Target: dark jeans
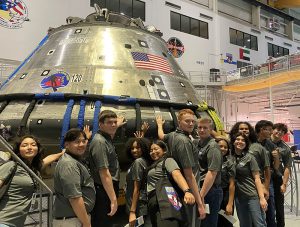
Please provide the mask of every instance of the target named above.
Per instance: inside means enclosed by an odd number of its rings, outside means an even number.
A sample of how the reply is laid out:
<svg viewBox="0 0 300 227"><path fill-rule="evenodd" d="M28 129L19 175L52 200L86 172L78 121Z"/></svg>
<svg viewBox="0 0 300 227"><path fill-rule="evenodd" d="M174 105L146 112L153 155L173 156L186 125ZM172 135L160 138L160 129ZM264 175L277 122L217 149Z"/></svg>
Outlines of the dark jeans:
<svg viewBox="0 0 300 227"><path fill-rule="evenodd" d="M166 220L161 219L160 210L159 212L159 207L155 193L153 193L153 195L148 198L148 217L150 218L151 224L150 226L155 227L179 227L179 221L175 219L164 219ZM146 226L148 227L149 226L145 224L145 226Z"/></svg>
<svg viewBox="0 0 300 227"><path fill-rule="evenodd" d="M91 214L91 219L92 227L111 227L115 224L113 216L112 217L107 215L110 211L110 200L103 186L101 185L95 184L96 194L96 200L94 208ZM119 189L119 182L113 182L114 191L115 191L117 197L118 197Z"/></svg>
<svg viewBox="0 0 300 227"><path fill-rule="evenodd" d="M228 203L229 199L229 190L230 189L226 188L221 189L223 190L223 199L221 203L220 209L224 209L222 210L226 211L226 207ZM218 218L218 227L233 227L233 224L226 219L226 218L221 215L219 215Z"/></svg>
<svg viewBox="0 0 300 227"><path fill-rule="evenodd" d="M273 177L274 191L275 205L276 211L276 215L277 227L283 227L285 226L284 209L284 194L281 193L280 188L283 182L281 176L275 176Z"/></svg>
<svg viewBox="0 0 300 227"><path fill-rule="evenodd" d="M268 204L268 208L266 213L266 217L267 227L277 227L276 223L275 210L274 190L273 182L272 177L270 181L269 194L269 198L267 202Z"/></svg>
<svg viewBox="0 0 300 227"><path fill-rule="evenodd" d="M207 214L205 219L201 221L201 227L217 227L218 221L218 213L220 209L221 202L223 198L223 192L221 187L219 186L215 186L213 185L205 197L204 200L206 204L209 204L210 212L210 214Z"/></svg>

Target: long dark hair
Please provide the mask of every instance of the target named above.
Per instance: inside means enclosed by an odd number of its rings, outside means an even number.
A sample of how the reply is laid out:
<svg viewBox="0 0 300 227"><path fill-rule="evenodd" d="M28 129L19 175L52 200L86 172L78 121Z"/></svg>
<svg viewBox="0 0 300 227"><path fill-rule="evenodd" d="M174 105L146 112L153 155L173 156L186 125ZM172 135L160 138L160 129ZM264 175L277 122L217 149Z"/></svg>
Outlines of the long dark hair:
<svg viewBox="0 0 300 227"><path fill-rule="evenodd" d="M234 137L237 138L235 137L238 132L239 134L239 126L242 124L244 124L248 126L249 130L249 140L252 144L253 143L257 142L257 134L256 134L254 129L252 125L248 122L244 121L240 122L235 123L230 131L229 136L230 134L230 140L233 140Z"/></svg>
<svg viewBox="0 0 300 227"><path fill-rule="evenodd" d="M227 145L228 150L225 156L223 157L226 157L230 155L231 155L231 151L230 146L228 139L222 137L218 137L214 140L218 143L221 141L224 141Z"/></svg>
<svg viewBox="0 0 300 227"><path fill-rule="evenodd" d="M153 160L151 159L153 163L149 167L149 169L151 169L155 167L156 167L157 163L161 162L160 161L169 157L171 157L170 153L169 152L168 147L166 143L160 140L155 140L151 142L150 147L154 144L159 146L165 153L161 158L153 162ZM150 151L150 150L149 148L149 153Z"/></svg>
<svg viewBox="0 0 300 227"><path fill-rule="evenodd" d="M125 151L129 159L134 160L134 157L132 156L131 149L135 141L137 143L138 147L140 147L142 153L141 156L142 157L148 162L151 162L151 158L149 153L150 147L150 141L148 139L144 138L131 138L126 142L125 147Z"/></svg>
<svg viewBox="0 0 300 227"><path fill-rule="evenodd" d="M235 147L234 149L234 143L237 138L237 137L242 136L244 138L246 146L245 147L243 150L243 152L248 152L250 144L249 138L245 135L242 133L237 133L231 140L231 147L234 152ZM234 153L235 155L235 152Z"/></svg>
<svg viewBox="0 0 300 227"><path fill-rule="evenodd" d="M147 179L148 173L151 169L155 168L159 162L168 157L170 157L170 155L168 151L168 147L167 144L160 140L153 140L155 141L151 141L148 152L151 162L150 161L151 165L147 167L146 171L144 173L143 177L141 181L141 189L145 190L146 188ZM159 146L164 152L165 150L165 155L159 159L155 161L154 162L150 156L150 146L154 144L155 144Z"/></svg>
<svg viewBox="0 0 300 227"><path fill-rule="evenodd" d="M13 149L14 153L17 154L20 159L25 163L36 173L38 173L41 169L42 165L42 161L43 151L41 144L37 138L32 135L25 135L15 142ZM36 143L38 148L37 154L33 159L30 165L29 162L20 155L20 146L23 141L28 138L29 138L33 139Z"/></svg>

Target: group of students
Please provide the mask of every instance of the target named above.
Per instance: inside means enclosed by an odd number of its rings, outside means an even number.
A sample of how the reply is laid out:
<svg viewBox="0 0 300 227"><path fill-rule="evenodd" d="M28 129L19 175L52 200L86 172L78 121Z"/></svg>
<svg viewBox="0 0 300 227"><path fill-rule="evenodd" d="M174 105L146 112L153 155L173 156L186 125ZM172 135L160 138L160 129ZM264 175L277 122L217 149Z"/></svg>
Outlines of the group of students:
<svg viewBox="0 0 300 227"><path fill-rule="evenodd" d="M219 137L213 130L212 120L207 118L196 119L193 110L183 109L178 112L178 126L174 132L165 134L163 129L164 121L161 116L156 117L159 139L151 142L145 137L145 131L138 133L126 143L125 150L132 163L127 173L125 193L128 221L132 227L138 217L144 216L144 226L162 227L167 226L181 226L192 227L196 226L211 227L233 226L228 220L218 214L221 208L228 215L232 215L235 205L241 227L284 226L284 198L292 161L290 149L282 140L283 135L288 132L285 124L277 124L264 120L258 122L254 128L247 122L239 122L234 125L227 137ZM54 175L54 189L56 194L53 226L94 226L113 226L116 222L114 215L118 208L117 199L119 190L120 168L113 141L117 128L124 124L123 119L118 117L113 111L105 110L99 114L99 130L92 139L88 126L84 130L70 129L64 137L65 152L41 158L41 146L37 139L31 136L23 137L15 146L14 152L33 170L37 172L54 161L58 160ZM32 177L19 165L11 161L0 166L0 186L7 180L17 166L9 188L0 201L0 226L23 226L30 207L31 196L35 190L36 184ZM171 206L163 207L161 203L161 178L169 178L175 190L168 194ZM165 216L166 209L174 209L180 212L180 216Z"/></svg>

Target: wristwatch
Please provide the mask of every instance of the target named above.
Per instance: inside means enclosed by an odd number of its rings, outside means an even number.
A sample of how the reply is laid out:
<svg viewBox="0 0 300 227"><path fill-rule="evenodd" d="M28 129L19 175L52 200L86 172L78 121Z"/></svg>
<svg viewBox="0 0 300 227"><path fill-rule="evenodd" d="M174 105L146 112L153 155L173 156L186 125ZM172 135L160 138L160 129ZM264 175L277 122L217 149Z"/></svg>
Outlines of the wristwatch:
<svg viewBox="0 0 300 227"><path fill-rule="evenodd" d="M191 193L192 193L192 191L189 187L188 189L184 190L184 194L188 192Z"/></svg>

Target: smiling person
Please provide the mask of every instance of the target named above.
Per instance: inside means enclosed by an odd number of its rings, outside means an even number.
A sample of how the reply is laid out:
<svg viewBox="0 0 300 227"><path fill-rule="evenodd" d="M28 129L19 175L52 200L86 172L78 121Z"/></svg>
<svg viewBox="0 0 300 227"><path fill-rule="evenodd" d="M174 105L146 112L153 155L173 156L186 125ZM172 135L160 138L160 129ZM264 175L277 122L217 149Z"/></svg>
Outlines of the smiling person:
<svg viewBox="0 0 300 227"><path fill-rule="evenodd" d="M241 133L237 133L231 140L231 145L233 148L236 161L236 167L235 180L236 184L235 189L235 195L236 209L240 224L241 227L266 227L265 214L267 207L267 203L265 197L264 198L263 186L260 178L258 165L254 157L249 152L249 139L245 134Z"/></svg>
<svg viewBox="0 0 300 227"><path fill-rule="evenodd" d="M163 140L168 144L169 148L170 155L178 164L189 187L192 191L196 202L196 206L188 206L184 205L185 212L186 218L185 227L200 227L201 219L205 218L205 213L204 202L200 195L199 188L200 175L199 170L198 154L197 150L189 136L190 136L194 129L195 123L196 118L194 112L190 109L181 109L178 113L177 120L178 118L178 126L175 131L167 134L163 134L162 130L163 122L162 118L157 118L156 120L158 128L158 132L159 138L163 137Z"/></svg>
<svg viewBox="0 0 300 227"><path fill-rule="evenodd" d="M162 178L167 176L169 173L184 194L184 198L183 199L185 204L195 204L195 199L185 179L182 175L179 167L174 159L166 156L168 150L167 146L163 141L157 140L152 143L150 149L150 155L154 163L148 168L147 181L148 208L148 214L150 218L152 227L165 227L170 226L175 227L180 226L180 221L176 219L172 218L164 219L161 216L161 210L158 203L157 198L156 183ZM178 198L173 195L172 198L175 203L174 207L178 205ZM165 165L165 169L163 169L163 162Z"/></svg>
<svg viewBox="0 0 300 227"><path fill-rule="evenodd" d="M284 196L289 178L290 174L290 169L292 166L292 162L291 151L288 145L282 140L283 136L287 133L288 129L286 125L282 123L277 123L273 125L273 131L271 137L272 142L279 148L279 157L280 165L278 170L273 174L274 190L275 205L276 211L276 215L277 227L285 227L284 208Z"/></svg>
<svg viewBox="0 0 300 227"><path fill-rule="evenodd" d="M37 185L35 181L23 167L13 161L8 161L0 166L0 189L6 179L7 181L11 176L12 178L10 185L7 191L0 200L0 227L5 226L16 227L23 226L30 208L32 195L36 191ZM46 158L42 159L42 148L38 139L31 135L26 135L17 141L14 145L14 153L18 155L23 162L38 175L40 170L58 159L64 152L47 156Z"/></svg>
<svg viewBox="0 0 300 227"><path fill-rule="evenodd" d="M94 186L94 182L86 166L83 164L82 159L87 147L87 139L86 135L81 129L69 129L64 138L64 144L66 151L64 155L59 160L54 172L54 189L56 194L56 198L54 204L54 216L53 227L91 227L90 217L89 214L92 210L94 206L96 194Z"/></svg>
<svg viewBox="0 0 300 227"><path fill-rule="evenodd" d="M220 209L223 209L227 215L233 215L234 205L234 198L235 184L234 180L235 172L235 168L233 158L230 152L229 146L229 142L227 139L219 137L215 139L219 146L223 157L223 161L221 173L221 187L223 191L223 198L221 204ZM218 220L218 227L233 227L233 224L226 219L226 218L221 215L219 215Z"/></svg>
<svg viewBox="0 0 300 227"><path fill-rule="evenodd" d="M270 163L271 175L269 187L269 197L267 201L268 201L268 209L266 213L266 217L267 225L269 227L277 227L275 211L275 203L274 192L273 177L274 173L279 170L278 169L280 164L279 159L279 150L275 144L270 140L273 128L273 124L271 121L265 120L261 120L256 123L255 128L255 132L257 133L257 137L258 143L260 143L268 152Z"/></svg>
<svg viewBox="0 0 300 227"><path fill-rule="evenodd" d="M204 198L205 203L210 205L209 206L210 213L206 215L206 217L201 223L201 227L217 227L218 219L218 214L222 200L223 196L223 192L221 186L222 155L219 146L211 135L211 132L213 128L213 123L211 119L207 118L199 118L197 127L199 139L195 139L193 142L196 147L197 147L200 167L200 184L201 188L200 193L201 198Z"/></svg>
<svg viewBox="0 0 300 227"><path fill-rule="evenodd" d="M253 155L255 158L257 162L260 169L260 175L262 182L264 185L264 193L267 200L268 200L269 196L270 179L271 177L270 164L269 153L261 144L257 142L257 136L252 125L248 122L237 122L232 128L230 132L230 138L232 138L238 133L242 133L248 137L249 139L250 144L249 149L249 153Z"/></svg>
<svg viewBox="0 0 300 227"><path fill-rule="evenodd" d="M126 191L125 195L126 203L126 209L129 215L129 223L133 223L137 217L147 215L147 201L145 188L141 188L141 184L142 180L146 173L146 170L150 163L151 159L149 154L150 142L145 138L132 138L127 141L125 146L125 150L128 156L133 162L130 167L127 173L126 180Z"/></svg>

